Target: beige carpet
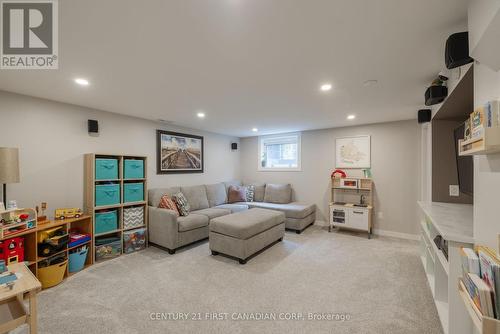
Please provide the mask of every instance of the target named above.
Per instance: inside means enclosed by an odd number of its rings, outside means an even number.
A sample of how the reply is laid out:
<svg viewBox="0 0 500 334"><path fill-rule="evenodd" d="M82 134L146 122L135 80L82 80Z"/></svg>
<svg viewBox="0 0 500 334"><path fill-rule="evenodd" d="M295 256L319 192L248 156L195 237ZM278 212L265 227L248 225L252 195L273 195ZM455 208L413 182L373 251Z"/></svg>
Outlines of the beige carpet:
<svg viewBox="0 0 500 334"><path fill-rule="evenodd" d="M315 225L300 235L286 232L285 242L276 244L251 260L245 265L221 256L211 257L206 241L184 249L173 255L153 247L141 252L98 264L72 277L62 284L39 294L39 332L48 334L85 333L348 333L366 333L437 334L442 332L437 314L418 254L417 242L378 237L368 241L364 234L352 234L348 232L330 233ZM202 320L151 320L151 313L174 313L183 312ZM227 320L206 320L207 314L212 312L227 313ZM252 317L292 317L294 314L300 320L251 320ZM329 320L308 320L308 313L333 317ZM246 315L250 320L241 320Z"/></svg>

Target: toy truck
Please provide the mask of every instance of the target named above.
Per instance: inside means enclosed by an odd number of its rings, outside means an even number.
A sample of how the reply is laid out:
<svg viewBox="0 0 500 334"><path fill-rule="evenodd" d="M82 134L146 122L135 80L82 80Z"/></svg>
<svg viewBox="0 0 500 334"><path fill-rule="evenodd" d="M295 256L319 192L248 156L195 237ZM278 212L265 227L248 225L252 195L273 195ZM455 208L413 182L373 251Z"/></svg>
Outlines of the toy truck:
<svg viewBox="0 0 500 334"><path fill-rule="evenodd" d="M56 209L55 212L55 219L58 220L62 220L70 218L77 218L81 217L83 213L82 213L81 209L77 208L64 208L62 209Z"/></svg>

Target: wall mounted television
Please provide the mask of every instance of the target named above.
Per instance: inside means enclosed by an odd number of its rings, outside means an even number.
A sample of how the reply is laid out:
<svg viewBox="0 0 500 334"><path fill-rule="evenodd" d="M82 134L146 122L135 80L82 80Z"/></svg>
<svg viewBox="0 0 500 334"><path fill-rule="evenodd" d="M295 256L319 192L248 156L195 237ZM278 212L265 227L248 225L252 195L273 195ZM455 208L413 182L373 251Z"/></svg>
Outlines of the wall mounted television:
<svg viewBox="0 0 500 334"><path fill-rule="evenodd" d="M471 195L473 194L473 181L474 177L473 158L472 156L459 156L458 140L464 138L465 123L464 123L454 130L454 136L455 150L457 171L458 177L458 181L460 192Z"/></svg>

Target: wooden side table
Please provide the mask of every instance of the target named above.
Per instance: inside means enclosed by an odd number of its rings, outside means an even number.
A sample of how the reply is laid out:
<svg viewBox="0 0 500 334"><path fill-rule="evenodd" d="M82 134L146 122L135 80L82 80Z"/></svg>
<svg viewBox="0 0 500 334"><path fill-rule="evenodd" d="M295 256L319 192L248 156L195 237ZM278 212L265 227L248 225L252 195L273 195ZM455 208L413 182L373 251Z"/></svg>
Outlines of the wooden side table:
<svg viewBox="0 0 500 334"><path fill-rule="evenodd" d="M0 287L0 333L6 333L16 328L25 323L29 324L29 333L33 334L37 333L37 292L41 290L41 284L24 263L17 263L8 266L8 270L17 274L23 275L16 280L12 289L5 287ZM29 309L27 313L23 303L23 296L27 292L29 300Z"/></svg>

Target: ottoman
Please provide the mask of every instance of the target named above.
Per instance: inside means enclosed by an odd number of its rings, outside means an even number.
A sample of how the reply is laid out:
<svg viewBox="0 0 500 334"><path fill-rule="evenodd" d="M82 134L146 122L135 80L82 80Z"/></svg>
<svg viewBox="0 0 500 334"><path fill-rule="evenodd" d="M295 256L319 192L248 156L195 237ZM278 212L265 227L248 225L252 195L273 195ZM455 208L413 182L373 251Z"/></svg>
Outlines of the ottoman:
<svg viewBox="0 0 500 334"><path fill-rule="evenodd" d="M210 221L209 230L209 246L214 256L220 253L234 257L239 259L240 264L245 264L248 258L257 252L276 241L283 239L285 230L285 213L266 209L255 208L248 210L215 218Z"/></svg>

